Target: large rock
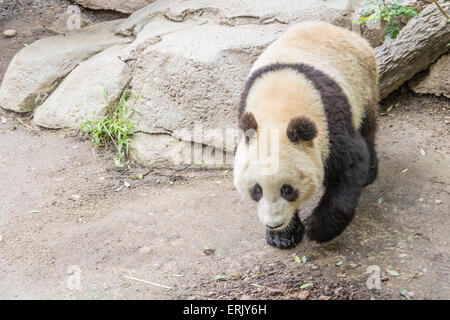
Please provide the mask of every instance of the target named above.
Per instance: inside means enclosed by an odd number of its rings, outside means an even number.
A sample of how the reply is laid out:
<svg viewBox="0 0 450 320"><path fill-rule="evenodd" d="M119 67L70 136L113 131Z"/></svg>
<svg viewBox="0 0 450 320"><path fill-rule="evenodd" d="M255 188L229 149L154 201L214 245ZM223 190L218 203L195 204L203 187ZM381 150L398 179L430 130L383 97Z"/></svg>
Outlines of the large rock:
<svg viewBox="0 0 450 320"><path fill-rule="evenodd" d="M106 103L103 92L106 88L108 95L108 102L110 106L114 106L121 97L123 91L131 79L131 65L123 60L129 55L128 48L125 44L120 46L114 46L102 52L83 62L68 75L45 102L36 109L34 116L34 120L38 125L49 128L77 127L86 119L100 118L104 116L106 109Z"/></svg>
<svg viewBox="0 0 450 320"><path fill-rule="evenodd" d="M148 4L153 2L156 0L73 0L78 4L84 7L97 10L111 10L119 12L128 14L132 13Z"/></svg>
<svg viewBox="0 0 450 320"><path fill-rule="evenodd" d="M130 155L138 162L150 166L167 166L178 167L188 165L192 167L213 168L223 168L232 166L234 156L234 152L227 152L209 145L205 145L183 141L170 135L151 135L139 132L134 137Z"/></svg>
<svg viewBox="0 0 450 320"><path fill-rule="evenodd" d="M282 1L264 0L257 1L245 0L229 0L225 1L219 0L194 0L190 1L178 0L168 0L164 1L157 1L134 13L118 27L117 32L124 35L137 34L148 22L159 18L165 20L180 22L194 20L206 22L211 21L215 23L231 26L246 24L256 25L271 24L291 24L296 22L312 20L322 20L349 27L351 23L350 19L345 18L350 5L348 0L286 0Z"/></svg>
<svg viewBox="0 0 450 320"><path fill-rule="evenodd" d="M285 28L277 24L266 25L255 28L250 25L231 27L212 24L197 26L168 34L159 42L149 47L140 54L131 85L133 91L141 97L137 107L140 112L135 119L141 131L154 134L166 133L183 140L212 145L226 150L224 143L225 129L235 127L240 93L253 61L265 47L278 37ZM193 134L195 125L204 127L200 134Z"/></svg>
<svg viewBox="0 0 450 320"><path fill-rule="evenodd" d="M439 96L443 95L450 98L450 54L445 54L447 55L442 56L439 60L431 66L427 74L423 77L417 81L413 81L409 84L414 92L424 94L433 94Z"/></svg>
<svg viewBox="0 0 450 320"><path fill-rule="evenodd" d="M450 41L450 24L434 4L430 4L424 8L420 15L413 18L400 32L397 38L391 41L387 41L375 50L380 72L380 81L379 85L381 98L385 97L419 72L426 69L443 54L447 52ZM450 2L440 4L448 13L450 10Z"/></svg>
<svg viewBox="0 0 450 320"><path fill-rule="evenodd" d="M16 54L6 72L0 88L0 107L19 112L26 112L31 111L44 100L73 69L81 62L113 45L128 43L131 39L116 35L114 31L121 20L99 24L83 29L70 32L64 35L60 35L39 40L24 48Z"/></svg>

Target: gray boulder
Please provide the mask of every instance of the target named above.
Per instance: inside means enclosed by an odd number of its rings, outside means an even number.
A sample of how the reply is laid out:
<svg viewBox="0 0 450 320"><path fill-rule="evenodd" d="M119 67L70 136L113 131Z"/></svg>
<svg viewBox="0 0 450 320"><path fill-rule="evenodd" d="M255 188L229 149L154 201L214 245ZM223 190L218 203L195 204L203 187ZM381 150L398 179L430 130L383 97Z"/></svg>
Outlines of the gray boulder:
<svg viewBox="0 0 450 320"><path fill-rule="evenodd" d="M121 20L98 24L94 26L39 40L24 48L15 55L6 72L0 88L0 107L18 112L27 112L32 111L46 99L58 86L61 81L82 61L116 44L123 44L131 41L131 39L116 35L114 31Z"/></svg>
<svg viewBox="0 0 450 320"><path fill-rule="evenodd" d="M443 95L450 99L450 54L446 54L440 58L431 66L426 74L422 77L410 81L410 86L414 92L424 94L433 94L439 96Z"/></svg>
<svg viewBox="0 0 450 320"><path fill-rule="evenodd" d="M109 48L85 61L80 63L78 67L68 74L61 83L43 104L36 109L34 116L34 120L38 125L49 128L62 128L66 127L70 128L79 127L82 121L89 119L99 118L105 115L107 103L103 93L106 88L108 94L107 97L109 105L113 106L120 100L123 90L128 84L131 78L131 66L123 59L129 54L127 45L118 45Z"/></svg>

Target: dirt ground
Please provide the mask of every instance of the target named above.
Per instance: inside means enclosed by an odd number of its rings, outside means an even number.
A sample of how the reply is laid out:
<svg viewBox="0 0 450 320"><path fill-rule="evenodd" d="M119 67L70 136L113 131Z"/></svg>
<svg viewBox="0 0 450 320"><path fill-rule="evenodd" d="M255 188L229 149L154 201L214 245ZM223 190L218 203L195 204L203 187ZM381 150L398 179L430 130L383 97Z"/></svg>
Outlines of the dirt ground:
<svg viewBox="0 0 450 320"><path fill-rule="evenodd" d="M0 109L0 116L7 120L0 127L0 298L13 299L247 299L356 299L407 299L401 292L413 299L450 299L449 126L444 120L449 114L449 99L411 94L405 90L400 90L383 102L384 108L399 104L389 112L381 115L378 137L380 172L377 181L363 192L354 221L341 236L327 244L316 244L305 239L295 249L283 251L267 246L263 227L258 220L254 203L243 202L232 185L232 171L186 169L181 171L145 168L134 165L119 170L114 165L111 152L92 148L89 141L72 132L44 130L33 125L29 115L19 115ZM0 36L0 80L12 56L23 44L58 31L32 23L37 16L51 25L56 16L52 11L64 12L68 1L48 1L50 6L39 7L44 1L0 1L0 8L8 4L31 2L42 9L38 13L11 6L0 15L0 30L12 27L19 31L18 37L9 39ZM381 288L369 290L366 285L368 266L379 266L381 273ZM115 18L114 13L83 12L98 21ZM139 279L170 287L165 288L134 280ZM135 176L148 173L141 181ZM80 286L72 286L78 278Z"/></svg>

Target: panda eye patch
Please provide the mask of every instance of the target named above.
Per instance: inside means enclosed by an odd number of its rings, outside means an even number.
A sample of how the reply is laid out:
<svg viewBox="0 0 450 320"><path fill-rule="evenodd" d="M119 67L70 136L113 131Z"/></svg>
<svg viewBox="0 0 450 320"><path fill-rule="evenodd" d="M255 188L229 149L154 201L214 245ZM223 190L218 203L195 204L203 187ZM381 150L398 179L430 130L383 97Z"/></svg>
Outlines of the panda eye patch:
<svg viewBox="0 0 450 320"><path fill-rule="evenodd" d="M291 202L295 201L298 197L298 190L287 184L285 184L281 187L280 191L282 198L283 198L288 201Z"/></svg>
<svg viewBox="0 0 450 320"><path fill-rule="evenodd" d="M251 198L255 201L259 201L262 197L263 193L263 191L260 185L257 182L250 190L250 194Z"/></svg>

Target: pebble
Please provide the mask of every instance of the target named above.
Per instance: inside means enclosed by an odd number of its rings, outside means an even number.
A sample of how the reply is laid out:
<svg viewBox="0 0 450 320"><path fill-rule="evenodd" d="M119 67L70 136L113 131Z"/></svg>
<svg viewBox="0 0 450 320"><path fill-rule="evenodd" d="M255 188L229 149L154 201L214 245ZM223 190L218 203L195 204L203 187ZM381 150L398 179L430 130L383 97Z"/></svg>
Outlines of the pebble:
<svg viewBox="0 0 450 320"><path fill-rule="evenodd" d="M143 246L145 247L140 248L139 251L140 253L145 254L149 253L153 250L149 247Z"/></svg>
<svg viewBox="0 0 450 320"><path fill-rule="evenodd" d="M436 199L435 202L437 204L441 204L442 202L442 200Z"/></svg>
<svg viewBox="0 0 450 320"><path fill-rule="evenodd" d="M305 291L301 291L298 295L299 300L306 300L308 297L310 293L310 291L308 290L303 290Z"/></svg>
<svg viewBox="0 0 450 320"><path fill-rule="evenodd" d="M420 199L419 197L419 202L423 202L424 200L425 199L421 197Z"/></svg>
<svg viewBox="0 0 450 320"><path fill-rule="evenodd" d="M330 300L331 298L331 296L328 296L322 295L317 299L320 300Z"/></svg>
<svg viewBox="0 0 450 320"><path fill-rule="evenodd" d="M17 35L17 31L13 29L8 29L4 31L3 34L4 36L9 37L15 37Z"/></svg>
<svg viewBox="0 0 450 320"><path fill-rule="evenodd" d="M248 295L245 294L241 296L240 299L241 300L249 300L252 298Z"/></svg>
<svg viewBox="0 0 450 320"><path fill-rule="evenodd" d="M71 195L71 199L75 201L79 200L81 197L82 196L78 195L74 194L75 195Z"/></svg>

